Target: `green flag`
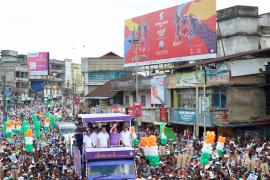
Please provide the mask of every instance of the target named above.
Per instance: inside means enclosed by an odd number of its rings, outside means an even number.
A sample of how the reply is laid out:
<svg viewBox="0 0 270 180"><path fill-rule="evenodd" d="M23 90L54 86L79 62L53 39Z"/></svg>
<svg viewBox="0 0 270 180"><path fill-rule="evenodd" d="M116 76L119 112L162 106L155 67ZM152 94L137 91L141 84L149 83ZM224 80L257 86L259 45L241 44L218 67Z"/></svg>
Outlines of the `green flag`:
<svg viewBox="0 0 270 180"><path fill-rule="evenodd" d="M175 140L177 139L174 132L171 128L164 127L164 133L167 137L172 139Z"/></svg>

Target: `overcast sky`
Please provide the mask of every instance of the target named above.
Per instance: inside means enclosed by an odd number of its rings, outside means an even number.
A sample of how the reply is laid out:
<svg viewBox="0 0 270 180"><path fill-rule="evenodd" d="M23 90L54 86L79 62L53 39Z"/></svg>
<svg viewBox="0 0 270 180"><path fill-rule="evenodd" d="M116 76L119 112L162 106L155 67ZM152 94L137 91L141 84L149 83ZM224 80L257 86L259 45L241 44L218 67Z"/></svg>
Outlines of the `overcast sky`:
<svg viewBox="0 0 270 180"><path fill-rule="evenodd" d="M97 57L102 55L109 51L113 51L123 57L124 20L130 18L154 11L180 4L189 0L0 0L0 36L0 49L11 49L23 53L39 51L50 51L50 57L58 59L71 58L76 62L80 62L80 56L86 56ZM217 0L217 9L221 9L236 5L251 5L259 7L259 13L263 13L270 12L269 0Z"/></svg>

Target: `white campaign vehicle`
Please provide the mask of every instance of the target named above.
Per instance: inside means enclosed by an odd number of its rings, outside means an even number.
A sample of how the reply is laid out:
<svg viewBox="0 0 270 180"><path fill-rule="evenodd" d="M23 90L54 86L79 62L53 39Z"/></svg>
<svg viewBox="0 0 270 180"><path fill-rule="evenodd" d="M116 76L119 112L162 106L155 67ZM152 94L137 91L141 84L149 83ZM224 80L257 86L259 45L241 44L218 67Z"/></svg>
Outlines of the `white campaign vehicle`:
<svg viewBox="0 0 270 180"><path fill-rule="evenodd" d="M75 124L76 123L70 122L59 122L58 125L59 133L62 137L63 135L65 139L66 148L69 153L72 153L73 143L73 142L75 139L74 137L77 127Z"/></svg>

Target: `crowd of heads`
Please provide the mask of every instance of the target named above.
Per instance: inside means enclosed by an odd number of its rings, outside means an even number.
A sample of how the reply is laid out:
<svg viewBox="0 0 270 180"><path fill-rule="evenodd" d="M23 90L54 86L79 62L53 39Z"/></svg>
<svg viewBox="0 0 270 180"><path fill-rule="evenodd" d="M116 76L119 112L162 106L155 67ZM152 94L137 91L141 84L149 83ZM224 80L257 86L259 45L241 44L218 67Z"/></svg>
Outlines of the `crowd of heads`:
<svg viewBox="0 0 270 180"><path fill-rule="evenodd" d="M67 153L66 139L61 135L56 127L50 127L48 131L45 132L41 124L41 133L40 138L34 138L33 143L33 152L26 152L26 147L24 138L24 133L14 133L12 138L5 137L3 130L3 119L0 123L0 178L6 180L17 179L21 180L26 179L80 179L74 172L73 158L69 151ZM41 102L41 100L37 100L28 105L19 106L15 108L11 108L8 113L8 118L16 120L27 120L30 127L35 131L32 120L32 116L33 114L42 112L44 115L49 112L53 115L61 110L62 116L61 121L69 121L68 115L69 107L66 103L62 105L56 101L54 107L48 107L47 104ZM42 116L37 119L42 123L45 117Z"/></svg>
<svg viewBox="0 0 270 180"><path fill-rule="evenodd" d="M182 133L179 133L176 141L168 140L166 145L159 144L160 162L159 166L154 167L150 165L148 160L145 157L141 148L136 157L137 175L139 179L153 179L160 180L194 179L250 179L254 178L261 179L270 179L269 173L270 151L270 145L267 138L258 139L253 138L248 140L247 139L226 137L226 140L222 156L219 158L216 148L216 142L213 146L213 150L208 165L202 165L200 161L204 139L193 139L192 136L186 136ZM154 135L158 137L159 133L158 129L152 128L141 128L138 133L140 137ZM166 152L161 152L162 149Z"/></svg>

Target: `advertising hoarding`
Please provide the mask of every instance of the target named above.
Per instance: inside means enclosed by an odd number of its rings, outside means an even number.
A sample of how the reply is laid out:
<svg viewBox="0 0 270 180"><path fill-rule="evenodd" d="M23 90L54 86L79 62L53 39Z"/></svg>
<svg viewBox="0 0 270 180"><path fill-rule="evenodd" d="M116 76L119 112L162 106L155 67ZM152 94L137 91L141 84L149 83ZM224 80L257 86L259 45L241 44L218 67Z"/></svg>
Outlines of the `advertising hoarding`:
<svg viewBox="0 0 270 180"><path fill-rule="evenodd" d="M133 116L139 118L137 117L142 117L142 103L140 102L134 102L133 105Z"/></svg>
<svg viewBox="0 0 270 180"><path fill-rule="evenodd" d="M29 74L30 76L43 75L48 75L49 53L47 52L32 52L27 54L27 62L29 70Z"/></svg>
<svg viewBox="0 0 270 180"><path fill-rule="evenodd" d="M195 122L196 118L196 111L194 110L179 110L178 113L178 120L180 121L184 121Z"/></svg>
<svg viewBox="0 0 270 180"><path fill-rule="evenodd" d="M164 107L160 107L160 121L163 122L168 122L168 109Z"/></svg>
<svg viewBox="0 0 270 180"><path fill-rule="evenodd" d="M167 80L168 81L167 88L170 89L186 87L193 87L197 85L195 84L199 84L203 85L205 81L205 75L204 71L200 70L197 71L187 72L171 74L172 75L168 75Z"/></svg>
<svg viewBox="0 0 270 180"><path fill-rule="evenodd" d="M125 67L140 66L145 65L166 63L182 61L186 61L212 58L216 57L216 0L197 0L169 8L157 11L141 16L126 20L125 23L124 46Z"/></svg>
<svg viewBox="0 0 270 180"><path fill-rule="evenodd" d="M151 80L151 104L164 104L165 96L165 76L154 76Z"/></svg>
<svg viewBox="0 0 270 180"><path fill-rule="evenodd" d="M208 86L214 86L224 84L229 84L230 82L230 72L227 70L210 69L206 69L206 73L207 83Z"/></svg>

